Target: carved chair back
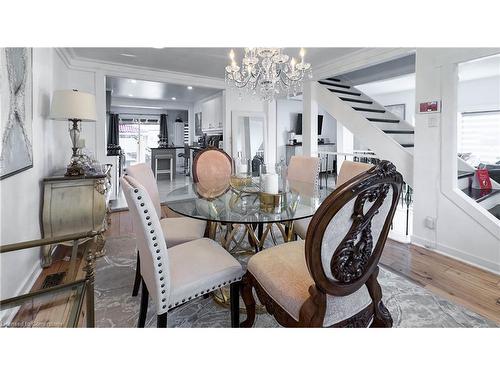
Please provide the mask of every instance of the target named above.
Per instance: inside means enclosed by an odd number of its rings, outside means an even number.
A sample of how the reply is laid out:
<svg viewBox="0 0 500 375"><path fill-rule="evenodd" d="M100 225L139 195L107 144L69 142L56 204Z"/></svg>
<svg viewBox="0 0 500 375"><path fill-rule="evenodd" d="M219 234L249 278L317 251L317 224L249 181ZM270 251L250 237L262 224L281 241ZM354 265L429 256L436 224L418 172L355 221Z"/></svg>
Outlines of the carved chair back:
<svg viewBox="0 0 500 375"><path fill-rule="evenodd" d="M326 294L337 296L344 296L353 293L362 287L377 267L391 224L396 209L402 186L402 176L395 168L393 164L383 160L380 164L357 176L337 188L322 204L314 215L308 228L305 245L307 266L318 290Z"/></svg>
<svg viewBox="0 0 500 375"><path fill-rule="evenodd" d="M168 311L168 305L170 293L170 279L169 260L166 243L160 223L160 219L157 214L153 203L148 193L147 189L131 176L123 176L121 180L122 187L133 222L133 226L136 237L137 245L141 262L140 267L141 275L151 296L154 300L156 305L158 316Z"/></svg>

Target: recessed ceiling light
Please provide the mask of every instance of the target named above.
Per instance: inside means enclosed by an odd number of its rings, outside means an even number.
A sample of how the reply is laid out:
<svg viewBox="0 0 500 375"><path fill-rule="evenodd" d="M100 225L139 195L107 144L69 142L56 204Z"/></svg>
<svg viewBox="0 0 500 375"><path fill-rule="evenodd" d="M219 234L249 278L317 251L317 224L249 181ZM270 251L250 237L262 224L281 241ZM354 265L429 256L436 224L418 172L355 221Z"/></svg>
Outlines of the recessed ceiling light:
<svg viewBox="0 0 500 375"><path fill-rule="evenodd" d="M153 47L151 48L158 49L162 49L166 47Z"/></svg>
<svg viewBox="0 0 500 375"><path fill-rule="evenodd" d="M176 99L176 97L172 97L171 99L175 101Z"/></svg>
<svg viewBox="0 0 500 375"><path fill-rule="evenodd" d="M128 94L129 97L133 97L133 94Z"/></svg>
<svg viewBox="0 0 500 375"><path fill-rule="evenodd" d="M119 55L126 57L136 57L136 55L132 54L122 53Z"/></svg>
<svg viewBox="0 0 500 375"><path fill-rule="evenodd" d="M131 79L130 81L131 83L135 83L138 82L134 79Z"/></svg>
<svg viewBox="0 0 500 375"><path fill-rule="evenodd" d="M188 90L192 90L194 88L191 86L187 86L187 87Z"/></svg>

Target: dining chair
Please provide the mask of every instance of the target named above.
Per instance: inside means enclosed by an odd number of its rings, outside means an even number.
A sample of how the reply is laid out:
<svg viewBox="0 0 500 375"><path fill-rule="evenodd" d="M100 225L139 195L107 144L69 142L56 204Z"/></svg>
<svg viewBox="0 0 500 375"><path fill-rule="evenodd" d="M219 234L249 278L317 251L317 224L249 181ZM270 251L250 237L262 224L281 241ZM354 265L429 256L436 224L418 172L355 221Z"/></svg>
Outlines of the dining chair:
<svg viewBox="0 0 500 375"><path fill-rule="evenodd" d="M371 164L349 161L344 161L342 165L337 178L336 187L338 187L342 185L353 178L366 171L374 166ZM302 239L306 238L307 229L311 221L311 218L306 218L294 222L294 231L296 235Z"/></svg>
<svg viewBox="0 0 500 375"><path fill-rule="evenodd" d="M145 326L149 295L156 304L157 327L166 327L168 311L196 298L202 296L226 285L230 285L231 311L231 327L239 327L239 284L244 271L238 261L214 241L208 238L201 238L171 247L167 246L169 234L164 232L153 203L146 188L130 176L124 176L121 180L123 190L133 221L133 225L139 253L142 260L140 271L142 284L141 302L138 323L139 328Z"/></svg>
<svg viewBox="0 0 500 375"><path fill-rule="evenodd" d="M297 156L295 155L290 158L287 175L291 189L296 182L300 185L300 190L303 190L308 184L312 188L316 187L318 183L320 164L320 159L317 157ZM309 223L311 219L302 219L294 221L293 225L294 233L300 236L299 232L302 233Z"/></svg>
<svg viewBox="0 0 500 375"><path fill-rule="evenodd" d="M377 280L379 259L382 253L401 192L402 177L391 162L384 161L341 185L323 202L313 217L305 241L301 240L282 244L262 251L251 257L241 285L241 294L246 307L247 318L240 326L251 327L255 319L255 300L253 294L254 288L260 301L282 326L297 327L392 327L392 317L382 301L382 290Z"/></svg>
<svg viewBox="0 0 500 375"><path fill-rule="evenodd" d="M126 175L130 176L139 182L146 190L152 201L153 208L160 219L160 225L167 240L167 246L172 247L190 241L204 237L206 229L206 223L205 221L184 217L168 217L162 218L162 211L157 183L151 168L146 163L140 163L128 167L126 171ZM139 252L137 252L137 259L135 280L132 295L137 297L140 285L140 259Z"/></svg>
<svg viewBox="0 0 500 375"><path fill-rule="evenodd" d="M193 161L192 167L193 181L196 183L200 183L204 185L214 185L218 186L225 183L229 184L232 168L232 159L227 153L220 149L216 148L207 148L197 153Z"/></svg>
<svg viewBox="0 0 500 375"><path fill-rule="evenodd" d="M232 158L225 152L219 148L209 147L196 153L193 160L192 169L193 182L197 184L197 190L206 192L207 193L211 191L215 192L219 192L229 187L232 170ZM225 226L225 224L213 222L208 222L207 225L206 235L215 235L217 228Z"/></svg>

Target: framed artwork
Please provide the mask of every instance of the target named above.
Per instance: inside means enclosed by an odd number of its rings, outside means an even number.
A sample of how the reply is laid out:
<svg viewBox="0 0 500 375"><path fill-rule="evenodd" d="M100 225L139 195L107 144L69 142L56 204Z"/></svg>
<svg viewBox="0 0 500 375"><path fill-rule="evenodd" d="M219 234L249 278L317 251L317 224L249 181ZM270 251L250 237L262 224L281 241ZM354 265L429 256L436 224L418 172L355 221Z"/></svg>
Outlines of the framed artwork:
<svg viewBox="0 0 500 375"><path fill-rule="evenodd" d="M0 134L1 138L0 153L0 179L6 178L33 167L32 126L32 48L0 48Z"/></svg>
<svg viewBox="0 0 500 375"><path fill-rule="evenodd" d="M202 112L198 112L196 113L195 114L195 136L199 136L203 135L202 128Z"/></svg>
<svg viewBox="0 0 500 375"><path fill-rule="evenodd" d="M406 119L405 116L406 115L405 110L405 104L395 104L393 105L389 105L385 106L386 109L392 113L400 118L400 119L404 120Z"/></svg>

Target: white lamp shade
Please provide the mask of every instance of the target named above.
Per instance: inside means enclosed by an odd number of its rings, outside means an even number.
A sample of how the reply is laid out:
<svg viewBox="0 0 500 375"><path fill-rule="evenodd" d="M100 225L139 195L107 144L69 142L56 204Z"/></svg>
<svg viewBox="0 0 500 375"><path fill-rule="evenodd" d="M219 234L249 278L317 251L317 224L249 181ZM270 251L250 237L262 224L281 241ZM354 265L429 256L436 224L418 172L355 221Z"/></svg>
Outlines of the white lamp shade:
<svg viewBox="0 0 500 375"><path fill-rule="evenodd" d="M52 119L59 120L78 119L82 121L96 121L96 110L95 97L94 95L76 90L58 90L53 93L50 116Z"/></svg>

